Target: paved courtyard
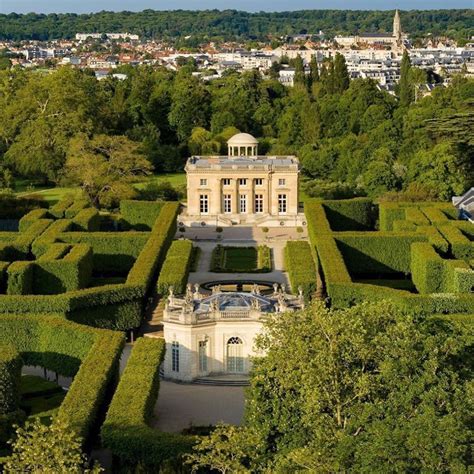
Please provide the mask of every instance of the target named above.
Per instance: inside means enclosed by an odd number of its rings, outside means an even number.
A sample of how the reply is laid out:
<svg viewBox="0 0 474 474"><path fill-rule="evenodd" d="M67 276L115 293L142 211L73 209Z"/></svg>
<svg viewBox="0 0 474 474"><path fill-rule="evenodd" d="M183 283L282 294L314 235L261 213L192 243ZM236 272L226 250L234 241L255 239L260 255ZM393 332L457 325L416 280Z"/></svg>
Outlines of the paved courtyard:
<svg viewBox="0 0 474 474"><path fill-rule="evenodd" d="M159 396L154 413L156 418L153 425L162 431L171 432L179 432L191 426L202 426L213 425L221 421L237 425L241 423L244 410L244 387L204 386L193 384L182 384L166 381L161 381Z"/></svg>

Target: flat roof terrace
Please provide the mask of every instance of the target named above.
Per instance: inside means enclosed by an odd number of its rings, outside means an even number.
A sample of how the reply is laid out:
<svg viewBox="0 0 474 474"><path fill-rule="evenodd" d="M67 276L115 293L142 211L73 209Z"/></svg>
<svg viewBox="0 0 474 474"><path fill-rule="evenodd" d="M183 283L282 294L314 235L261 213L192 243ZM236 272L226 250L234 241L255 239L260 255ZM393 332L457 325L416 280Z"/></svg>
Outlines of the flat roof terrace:
<svg viewBox="0 0 474 474"><path fill-rule="evenodd" d="M205 169L265 169L278 168L293 169L297 170L299 167L299 160L294 156L265 156L240 157L216 156L193 156L188 159L186 166L186 170Z"/></svg>

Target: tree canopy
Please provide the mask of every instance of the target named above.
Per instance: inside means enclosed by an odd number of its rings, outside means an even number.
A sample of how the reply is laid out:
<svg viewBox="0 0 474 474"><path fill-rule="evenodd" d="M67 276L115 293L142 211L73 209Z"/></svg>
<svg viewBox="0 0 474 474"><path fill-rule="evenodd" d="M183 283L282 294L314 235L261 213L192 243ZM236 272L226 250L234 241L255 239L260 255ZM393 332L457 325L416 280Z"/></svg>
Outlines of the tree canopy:
<svg viewBox="0 0 474 474"><path fill-rule="evenodd" d="M196 448L192 458L197 466L208 466L218 459L220 468L232 465L232 472L467 472L467 467L472 461L473 366L472 347L474 333L471 326L466 327L441 319L424 319L413 314L404 314L386 302L359 305L347 310L329 310L319 303L297 313L289 313L270 319L256 346L267 354L255 359L247 400L246 423L242 428L229 428L228 434L221 425L210 438L217 441L213 444L206 438ZM237 459L227 457L228 452L238 453Z"/></svg>

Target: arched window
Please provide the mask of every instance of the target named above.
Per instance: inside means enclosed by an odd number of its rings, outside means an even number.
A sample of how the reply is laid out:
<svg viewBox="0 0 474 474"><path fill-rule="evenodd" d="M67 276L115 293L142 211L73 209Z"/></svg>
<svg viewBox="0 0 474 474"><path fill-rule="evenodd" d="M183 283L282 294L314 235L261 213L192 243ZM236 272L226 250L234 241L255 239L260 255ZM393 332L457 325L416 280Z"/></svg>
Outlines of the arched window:
<svg viewBox="0 0 474 474"><path fill-rule="evenodd" d="M227 372L234 373L240 373L244 372L243 344L242 340L238 337L231 337L227 342Z"/></svg>

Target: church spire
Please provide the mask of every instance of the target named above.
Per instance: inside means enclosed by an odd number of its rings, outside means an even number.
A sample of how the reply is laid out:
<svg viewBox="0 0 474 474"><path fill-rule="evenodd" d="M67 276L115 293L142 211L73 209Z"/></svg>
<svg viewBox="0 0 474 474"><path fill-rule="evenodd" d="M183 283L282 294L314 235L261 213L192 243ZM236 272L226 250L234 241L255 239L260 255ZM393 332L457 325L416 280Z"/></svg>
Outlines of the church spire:
<svg viewBox="0 0 474 474"><path fill-rule="evenodd" d="M401 41L402 37L401 21L398 9L396 9L393 22L393 35L396 41L399 42Z"/></svg>

